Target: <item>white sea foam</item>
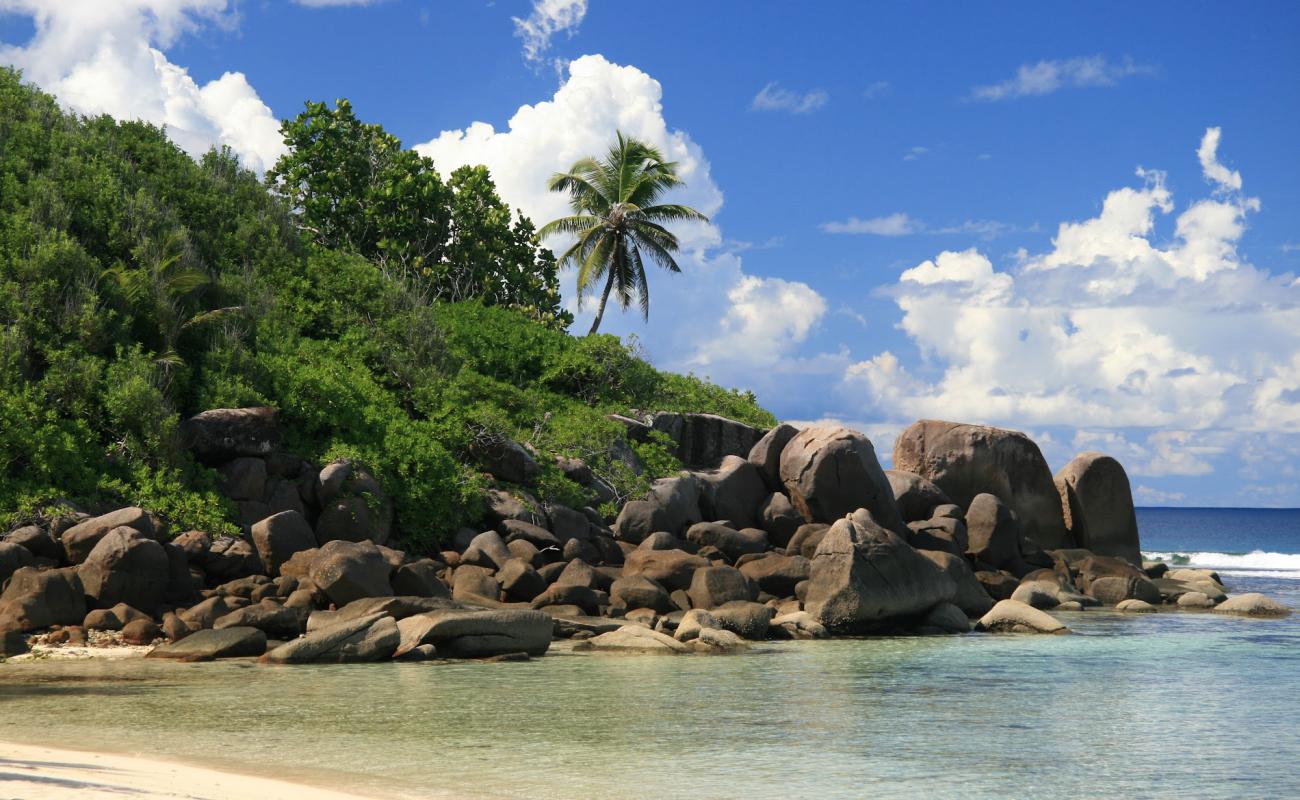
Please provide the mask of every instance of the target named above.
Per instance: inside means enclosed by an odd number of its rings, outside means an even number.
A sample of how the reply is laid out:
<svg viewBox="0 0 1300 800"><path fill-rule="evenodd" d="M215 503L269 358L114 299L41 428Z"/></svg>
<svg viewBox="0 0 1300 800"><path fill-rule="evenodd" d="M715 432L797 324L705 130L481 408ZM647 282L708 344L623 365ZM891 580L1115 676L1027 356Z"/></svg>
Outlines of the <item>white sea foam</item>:
<svg viewBox="0 0 1300 800"><path fill-rule="evenodd" d="M1145 560L1167 561L1172 567L1184 567L1214 569L1226 574L1249 576L1300 579L1300 554L1257 551L1247 553L1197 552L1148 552L1143 554Z"/></svg>

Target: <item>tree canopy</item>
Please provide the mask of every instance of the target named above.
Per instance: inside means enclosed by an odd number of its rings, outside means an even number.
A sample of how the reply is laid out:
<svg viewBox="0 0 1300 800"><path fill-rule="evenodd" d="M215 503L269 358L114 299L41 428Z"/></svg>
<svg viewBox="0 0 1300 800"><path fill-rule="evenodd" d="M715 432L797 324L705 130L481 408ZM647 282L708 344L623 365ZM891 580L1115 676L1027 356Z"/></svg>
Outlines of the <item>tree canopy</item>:
<svg viewBox="0 0 1300 800"><path fill-rule="evenodd" d="M681 271L673 256L680 246L677 237L664 225L682 221L708 221L706 216L688 206L658 202L668 190L682 185L674 162L667 161L656 148L620 133L602 161L587 157L576 161L568 172L555 174L548 185L552 191L569 193L572 215L547 223L539 233L543 238L562 233L576 238L560 259L560 264L578 267L577 285L579 300L595 285L604 284L590 334L598 331L611 290L622 308L627 309L636 298L646 319L649 314L649 292L644 263L646 259L673 273Z"/></svg>
<svg viewBox="0 0 1300 800"><path fill-rule="evenodd" d="M0 68L0 516L10 524L37 518L68 502L92 513L131 503L153 509L176 531L236 532L246 519L219 491L220 475L195 462L179 443L179 421L204 409L270 405L279 409L289 451L318 464L349 456L372 472L395 503L396 530L407 548L430 548L458 526L478 521L484 483L470 446L484 436L513 438L538 448L544 471L538 499L579 505L592 500L553 465L555 455L583 457L626 496L674 466L661 444L636 444L648 469L636 475L610 452L622 429L605 415L635 409L714 412L762 425L772 421L750 395L654 369L614 336L575 338L563 331L551 254L537 245L529 223L512 215L482 167L462 168L444 184L426 160L405 152L377 126L356 124L348 107L308 106L306 131L287 121L290 154L273 172L274 191L226 150L212 150L196 162L150 124L68 114L11 70ZM333 171L317 146L383 156ZM418 208L423 216L388 215L379 209ZM326 134L325 114L343 126ZM403 198L384 197L386 182Z"/></svg>

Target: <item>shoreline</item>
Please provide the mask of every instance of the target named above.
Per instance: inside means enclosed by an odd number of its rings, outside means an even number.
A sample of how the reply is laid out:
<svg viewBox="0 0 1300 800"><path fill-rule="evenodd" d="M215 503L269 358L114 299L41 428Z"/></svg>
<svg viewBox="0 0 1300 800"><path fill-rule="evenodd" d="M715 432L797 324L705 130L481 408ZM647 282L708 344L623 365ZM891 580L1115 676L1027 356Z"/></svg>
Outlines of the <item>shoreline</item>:
<svg viewBox="0 0 1300 800"><path fill-rule="evenodd" d="M381 795L331 789L320 786L215 769L186 762L98 751L88 751L0 741L0 794L34 800L131 796L140 800L245 800L250 797L309 798L316 800L377 800Z"/></svg>

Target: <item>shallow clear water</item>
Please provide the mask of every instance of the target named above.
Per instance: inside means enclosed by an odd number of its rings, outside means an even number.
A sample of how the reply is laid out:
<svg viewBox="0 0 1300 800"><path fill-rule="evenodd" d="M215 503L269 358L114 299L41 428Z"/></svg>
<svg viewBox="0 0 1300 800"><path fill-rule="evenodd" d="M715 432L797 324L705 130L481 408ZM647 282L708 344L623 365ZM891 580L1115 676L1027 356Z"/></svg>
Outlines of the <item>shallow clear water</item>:
<svg viewBox="0 0 1300 800"><path fill-rule="evenodd" d="M397 797L572 798L883 798L1280 797L1300 797L1300 618L1251 620L1190 611L1128 616L1096 610L1061 615L1076 635L1056 637L974 635L768 644L743 657L663 657L557 654L530 662L260 667L250 663L54 662L0 665L0 739L164 756ZM1300 582L1286 573L1236 575L1224 570L1232 591L1261 591L1300 609Z"/></svg>

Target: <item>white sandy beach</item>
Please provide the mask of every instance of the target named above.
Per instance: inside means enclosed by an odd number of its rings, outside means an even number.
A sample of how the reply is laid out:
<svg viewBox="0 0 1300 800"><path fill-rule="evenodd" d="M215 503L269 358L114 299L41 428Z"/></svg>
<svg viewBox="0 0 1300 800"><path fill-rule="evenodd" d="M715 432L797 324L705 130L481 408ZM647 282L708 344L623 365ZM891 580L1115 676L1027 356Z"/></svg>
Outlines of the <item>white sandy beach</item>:
<svg viewBox="0 0 1300 800"><path fill-rule="evenodd" d="M0 741L0 799L44 800L50 798L136 798L140 800L248 800L252 798L311 798L315 800L374 800L369 796L245 775L234 774L172 762L121 755L59 749Z"/></svg>

